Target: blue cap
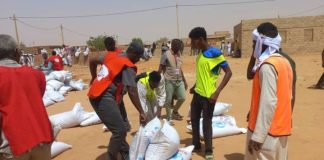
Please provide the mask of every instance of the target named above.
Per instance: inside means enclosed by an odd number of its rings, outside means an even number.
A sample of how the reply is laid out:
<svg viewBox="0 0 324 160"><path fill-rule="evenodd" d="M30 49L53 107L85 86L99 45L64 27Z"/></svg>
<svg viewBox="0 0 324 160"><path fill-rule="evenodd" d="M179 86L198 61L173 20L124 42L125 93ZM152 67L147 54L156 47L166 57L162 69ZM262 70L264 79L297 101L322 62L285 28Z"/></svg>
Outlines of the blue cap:
<svg viewBox="0 0 324 160"><path fill-rule="evenodd" d="M132 50L136 52L138 54L143 55L144 51L144 48L140 45L136 43L131 43L128 49L128 50Z"/></svg>

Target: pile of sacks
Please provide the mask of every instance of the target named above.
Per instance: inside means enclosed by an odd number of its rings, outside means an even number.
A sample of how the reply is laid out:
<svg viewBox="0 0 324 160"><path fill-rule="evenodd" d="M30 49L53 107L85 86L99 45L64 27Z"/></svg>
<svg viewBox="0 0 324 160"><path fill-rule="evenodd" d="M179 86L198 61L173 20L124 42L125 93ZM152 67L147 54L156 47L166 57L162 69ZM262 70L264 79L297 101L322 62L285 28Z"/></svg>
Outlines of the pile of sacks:
<svg viewBox="0 0 324 160"><path fill-rule="evenodd" d="M241 128L237 127L236 122L234 117L227 115L224 114L228 112L228 109L233 105L229 104L220 102L217 102L214 109L212 121L212 126L213 138L215 138L233 135L247 132L247 129L245 128ZM202 117L200 120L200 135L202 139L203 137L203 129L202 125L203 119ZM189 125L186 127L191 131L193 126Z"/></svg>
<svg viewBox="0 0 324 160"><path fill-rule="evenodd" d="M54 71L47 75L46 76L46 90L43 99L44 104L46 107L58 102L60 102L64 100L64 95L70 91L74 90L79 91L80 91L84 89L86 85L84 84L82 80L72 80L72 73L68 71Z"/></svg>
<svg viewBox="0 0 324 160"><path fill-rule="evenodd" d="M86 126L93 125L101 123L101 121L98 116L95 112L86 112L80 103L76 103L71 111L69 111L53 115L49 117L49 118L51 122L55 139L62 128L63 129L79 126ZM52 144L51 149L51 154L52 158L69 149L73 147L72 146L64 143L63 142L59 142L55 140Z"/></svg>
<svg viewBox="0 0 324 160"><path fill-rule="evenodd" d="M188 160L191 158L192 154L191 155L194 146L190 146L183 148L179 148L180 142L180 138L176 130L165 120L163 126L158 118L155 118L148 123L147 123L145 127L141 126L137 132L134 138L131 143L130 148L130 159L135 160L142 160L146 159L151 160L169 160L167 159L176 160Z"/></svg>

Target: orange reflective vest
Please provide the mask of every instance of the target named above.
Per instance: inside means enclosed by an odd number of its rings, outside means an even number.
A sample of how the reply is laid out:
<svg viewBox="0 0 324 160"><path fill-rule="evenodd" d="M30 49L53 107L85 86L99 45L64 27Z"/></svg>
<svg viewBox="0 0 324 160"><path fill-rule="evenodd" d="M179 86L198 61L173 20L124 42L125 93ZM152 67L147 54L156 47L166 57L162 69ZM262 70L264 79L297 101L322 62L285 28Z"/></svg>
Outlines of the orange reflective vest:
<svg viewBox="0 0 324 160"><path fill-rule="evenodd" d="M272 136L286 136L291 134L292 126L292 113L291 106L292 90L293 76L291 67L288 61L284 57L278 56L272 56L267 59L264 63L270 64L274 67L276 71L278 76L277 83L277 102L275 110L271 124L269 129L268 134ZM257 119L259 107L260 98L261 90L259 75L259 70L257 70L253 80L252 97L250 111L248 126L249 130L254 131Z"/></svg>
<svg viewBox="0 0 324 160"><path fill-rule="evenodd" d="M108 51L105 57L105 60L108 60L113 59L113 58L123 52L122 51L122 50L118 48L116 48L115 51Z"/></svg>
<svg viewBox="0 0 324 160"><path fill-rule="evenodd" d="M95 98L101 95L113 82L117 75L119 75L125 67L130 67L135 69L135 71L137 70L136 66L129 59L125 57L115 56L106 56L99 72L96 79L93 81L92 85L89 90L88 95L91 98ZM122 94L123 85L120 81L120 83L115 85L117 85L117 90L115 94L116 98L116 101L119 102L121 94Z"/></svg>

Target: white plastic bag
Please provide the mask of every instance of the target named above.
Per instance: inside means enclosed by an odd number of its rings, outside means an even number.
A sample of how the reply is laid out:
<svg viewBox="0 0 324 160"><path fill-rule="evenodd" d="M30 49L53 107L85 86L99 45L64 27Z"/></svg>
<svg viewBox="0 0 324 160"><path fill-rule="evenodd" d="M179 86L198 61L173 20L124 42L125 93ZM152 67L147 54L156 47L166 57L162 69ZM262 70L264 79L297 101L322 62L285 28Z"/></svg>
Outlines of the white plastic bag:
<svg viewBox="0 0 324 160"><path fill-rule="evenodd" d="M72 148L72 146L65 143L61 142L54 141L51 146L51 158L53 158L58 155L71 148Z"/></svg>
<svg viewBox="0 0 324 160"><path fill-rule="evenodd" d="M50 121L54 124L59 124L62 128L62 129L74 127L80 125L80 123L88 118L90 118L85 113L82 106L81 107L80 103L76 103L72 111L65 112L50 116Z"/></svg>
<svg viewBox="0 0 324 160"><path fill-rule="evenodd" d="M54 77L54 79L59 81L63 83L67 83L71 81L72 79L72 73L68 71L54 71L52 72L48 75Z"/></svg>
<svg viewBox="0 0 324 160"><path fill-rule="evenodd" d="M153 119L148 123L146 125L144 128L141 125L138 131L132 141L130 147L129 155L131 160L143 160L145 156L147 148L149 145L149 144L155 137L160 130L161 128L161 124L160 120L156 117Z"/></svg>
<svg viewBox="0 0 324 160"><path fill-rule="evenodd" d="M73 89L71 88L73 87L67 86L63 86L59 89L59 93L63 95L64 95Z"/></svg>
<svg viewBox="0 0 324 160"><path fill-rule="evenodd" d="M43 99L44 106L47 107L53 104L55 104L55 102L48 97L46 96L44 96Z"/></svg>
<svg viewBox="0 0 324 160"><path fill-rule="evenodd" d="M221 115L229 111L227 110L233 105L221 102L217 102L215 105L213 115L216 116Z"/></svg>
<svg viewBox="0 0 324 160"><path fill-rule="evenodd" d="M47 82L47 86L48 85L54 88L55 91L58 91L64 84L64 83L57 80L51 80Z"/></svg>
<svg viewBox="0 0 324 160"><path fill-rule="evenodd" d="M145 159L154 160L165 160L171 158L178 150L180 143L180 138L176 130L171 126L169 124L165 119L164 123L162 128L151 142L146 150Z"/></svg>
<svg viewBox="0 0 324 160"><path fill-rule="evenodd" d="M65 99L63 95L56 91L47 91L45 92L43 97L49 97L47 98L55 102L60 102L65 100L63 99Z"/></svg>
<svg viewBox="0 0 324 160"><path fill-rule="evenodd" d="M53 71L48 75L54 77L55 80L62 82L64 82L64 75L60 72L62 71Z"/></svg>
<svg viewBox="0 0 324 160"><path fill-rule="evenodd" d="M79 91L83 90L85 85L84 84L82 80L81 79L77 81L71 80L69 84L73 89Z"/></svg>
<svg viewBox="0 0 324 160"><path fill-rule="evenodd" d="M54 138L55 140L61 130L62 128L59 124L55 124L51 122L53 132Z"/></svg>
<svg viewBox="0 0 324 160"><path fill-rule="evenodd" d="M235 118L231 116L225 115L221 116L217 116L213 117L212 122L213 138L215 138L227 136L233 135L241 133L245 133L248 131L244 128L238 128L236 124ZM203 129L202 124L203 120L201 117L200 122L200 135L203 139ZM190 130L192 130L192 126L190 125L186 127Z"/></svg>
<svg viewBox="0 0 324 160"><path fill-rule="evenodd" d="M190 160L192 156L192 152L194 148L194 145L190 145L190 146L184 148L180 148L178 152L169 159L170 160Z"/></svg>
<svg viewBox="0 0 324 160"><path fill-rule="evenodd" d="M214 109L213 116L216 116L224 114L228 112L228 109L233 105L231 104L220 102L216 102ZM188 117L190 120L191 109L190 105L189 107L188 113Z"/></svg>
<svg viewBox="0 0 324 160"><path fill-rule="evenodd" d="M72 79L72 73L68 71L64 71L63 75L64 73L64 83L69 83Z"/></svg>
<svg viewBox="0 0 324 160"><path fill-rule="evenodd" d="M45 78L46 78L46 82L52 80L54 80L55 79L53 75L49 74L51 75L46 75Z"/></svg>
<svg viewBox="0 0 324 160"><path fill-rule="evenodd" d="M101 123L101 121L98 115L94 112L88 112L90 113L85 113L90 117L81 122L80 126L88 126L97 124Z"/></svg>
<svg viewBox="0 0 324 160"><path fill-rule="evenodd" d="M50 85L46 85L46 91L55 91L55 89Z"/></svg>

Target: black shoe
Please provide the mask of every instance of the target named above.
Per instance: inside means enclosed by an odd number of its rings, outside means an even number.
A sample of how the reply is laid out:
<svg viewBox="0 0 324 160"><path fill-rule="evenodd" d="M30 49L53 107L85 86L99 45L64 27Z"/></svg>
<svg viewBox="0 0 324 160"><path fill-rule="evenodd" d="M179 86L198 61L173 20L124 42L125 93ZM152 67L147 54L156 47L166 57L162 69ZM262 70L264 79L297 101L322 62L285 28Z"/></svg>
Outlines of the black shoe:
<svg viewBox="0 0 324 160"><path fill-rule="evenodd" d="M176 120L181 121L183 120L183 116L182 116L178 114L172 114L172 119Z"/></svg>
<svg viewBox="0 0 324 160"><path fill-rule="evenodd" d="M177 112L173 112L172 115L182 118L185 117L181 115Z"/></svg>

